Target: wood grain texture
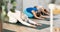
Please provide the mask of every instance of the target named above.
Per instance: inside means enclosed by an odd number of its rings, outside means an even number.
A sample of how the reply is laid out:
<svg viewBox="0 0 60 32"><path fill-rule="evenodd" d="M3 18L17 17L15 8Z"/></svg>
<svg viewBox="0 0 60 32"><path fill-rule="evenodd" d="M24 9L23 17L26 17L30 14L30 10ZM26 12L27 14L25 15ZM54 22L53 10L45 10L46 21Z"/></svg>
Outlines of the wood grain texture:
<svg viewBox="0 0 60 32"><path fill-rule="evenodd" d="M1 18L0 19L0 32L2 32L2 23ZM0 17L1 17L1 11L2 11L0 7Z"/></svg>

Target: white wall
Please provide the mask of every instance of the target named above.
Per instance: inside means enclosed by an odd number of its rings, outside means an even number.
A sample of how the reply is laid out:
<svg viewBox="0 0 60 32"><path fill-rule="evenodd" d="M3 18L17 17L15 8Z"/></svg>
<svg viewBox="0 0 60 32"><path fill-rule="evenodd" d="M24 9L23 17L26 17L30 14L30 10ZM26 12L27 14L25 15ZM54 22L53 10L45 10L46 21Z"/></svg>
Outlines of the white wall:
<svg viewBox="0 0 60 32"><path fill-rule="evenodd" d="M16 9L22 11L23 5L23 1L21 0L16 0L16 5L17 3ZM7 8L8 6L8 10L9 12L12 7L11 2L10 4L10 0L9 1L8 5Z"/></svg>
<svg viewBox="0 0 60 32"><path fill-rule="evenodd" d="M33 6L38 5L38 0L23 0L23 9L27 7L29 7Z"/></svg>
<svg viewBox="0 0 60 32"><path fill-rule="evenodd" d="M23 5L23 0L16 0L17 5L16 8L17 9L22 11Z"/></svg>
<svg viewBox="0 0 60 32"><path fill-rule="evenodd" d="M38 5L41 5L45 7L46 9L47 7L47 5L53 0L16 0L16 4L17 3L16 9L21 10L22 10L27 7ZM54 3L59 4L60 2L60 0L56 0L56 2ZM12 5L8 6L11 7L11 6Z"/></svg>
<svg viewBox="0 0 60 32"><path fill-rule="evenodd" d="M47 7L47 5L53 0L16 0L17 5L16 8L17 9L22 11L24 8L33 6L37 5L41 5L45 7L46 9ZM56 3L59 3L60 1L60 0L56 0L55 4Z"/></svg>
<svg viewBox="0 0 60 32"><path fill-rule="evenodd" d="M50 0L37 0L39 1L39 5L45 6L44 7L44 8L48 8L48 4L52 1Z"/></svg>
<svg viewBox="0 0 60 32"><path fill-rule="evenodd" d="M22 11L24 8L33 6L38 5L44 5L42 6L47 7L47 4L50 3L51 0L16 0L17 5L16 8L17 9ZM9 9L11 6L10 4Z"/></svg>
<svg viewBox="0 0 60 32"><path fill-rule="evenodd" d="M55 4L59 4L60 6L60 0L56 0L55 3Z"/></svg>
<svg viewBox="0 0 60 32"><path fill-rule="evenodd" d="M41 5L45 7L46 9L48 4L49 3L51 2L51 0L23 0L23 8L24 8L37 5Z"/></svg>

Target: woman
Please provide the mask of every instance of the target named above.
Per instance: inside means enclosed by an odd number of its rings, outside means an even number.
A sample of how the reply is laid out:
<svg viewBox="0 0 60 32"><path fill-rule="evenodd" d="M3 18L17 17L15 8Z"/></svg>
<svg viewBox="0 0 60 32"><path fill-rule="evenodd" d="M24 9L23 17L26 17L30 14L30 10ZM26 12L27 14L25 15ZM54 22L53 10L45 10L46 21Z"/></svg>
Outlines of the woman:
<svg viewBox="0 0 60 32"><path fill-rule="evenodd" d="M8 11L8 14L7 14L9 18L9 22L12 23L17 23L17 20L24 25L32 27L36 27L37 25L41 25L29 19L28 16L27 17L24 13L20 13L22 12L18 10L15 10L15 12Z"/></svg>
<svg viewBox="0 0 60 32"><path fill-rule="evenodd" d="M34 17L38 19L43 19L47 17L42 15L44 14L49 15L49 12L41 6L33 6L35 7L30 7L25 9L24 12L29 18L30 18Z"/></svg>

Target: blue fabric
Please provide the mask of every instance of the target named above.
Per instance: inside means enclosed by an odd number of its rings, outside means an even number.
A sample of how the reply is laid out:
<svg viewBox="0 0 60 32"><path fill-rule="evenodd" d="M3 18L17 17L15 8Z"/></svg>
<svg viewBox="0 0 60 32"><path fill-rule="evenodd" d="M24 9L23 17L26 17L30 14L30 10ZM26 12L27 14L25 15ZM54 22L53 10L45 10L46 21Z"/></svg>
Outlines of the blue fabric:
<svg viewBox="0 0 60 32"><path fill-rule="evenodd" d="M34 15L26 11L26 9L22 12L25 14L30 18L32 18Z"/></svg>
<svg viewBox="0 0 60 32"><path fill-rule="evenodd" d="M30 18L34 17L33 13L32 15L32 10L36 11L34 12L38 11L36 7L30 7L25 9L24 9L23 13L25 14Z"/></svg>
<svg viewBox="0 0 60 32"><path fill-rule="evenodd" d="M32 14L32 10L36 11L34 12L38 11L37 8L33 7L28 7L30 8L26 8L26 11Z"/></svg>

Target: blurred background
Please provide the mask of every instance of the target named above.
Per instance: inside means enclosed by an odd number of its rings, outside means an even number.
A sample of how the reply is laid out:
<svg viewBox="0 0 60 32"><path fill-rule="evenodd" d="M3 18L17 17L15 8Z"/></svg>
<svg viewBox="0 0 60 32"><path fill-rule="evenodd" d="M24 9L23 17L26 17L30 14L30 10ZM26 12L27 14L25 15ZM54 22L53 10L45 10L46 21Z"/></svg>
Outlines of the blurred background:
<svg viewBox="0 0 60 32"><path fill-rule="evenodd" d="M1 8L2 4L2 0L0 0L0 32L2 32L2 22L1 18L2 6Z"/></svg>
<svg viewBox="0 0 60 32"><path fill-rule="evenodd" d="M14 8L21 11L23 11L23 9L27 8L27 7L30 7L30 6L36 6L36 5L40 5L43 6L45 8L48 9L48 5L52 3L54 4L60 5L60 0L12 0L15 1L16 3L13 4L9 2L11 2L11 0L0 0L1 3L0 3L0 7L3 7L4 9L2 9L3 10L5 9L5 12L3 14L5 13L6 14L12 8L13 5L15 5L16 8ZM5 5L5 8L4 8ZM6 13L5 12L6 12Z"/></svg>
<svg viewBox="0 0 60 32"><path fill-rule="evenodd" d="M2 21L8 21L8 16L7 16L8 11L10 11L11 7L12 9L17 9L17 10L23 11L23 9L27 8L27 7L32 7L32 6L39 5L43 6L44 8L48 9L48 6L49 4L56 4L56 5L60 5L60 0L0 0L0 18ZM31 28L24 27L22 26L21 27L17 25L18 26L10 24L7 25L7 23L3 23L3 25L4 27L2 28L7 29L9 31L9 30L13 30L14 31L14 29L15 29L15 31L20 31L20 29L22 29L23 28L23 30L21 30L22 31L24 30L24 31L28 32L27 30L29 30L30 32L33 32L30 30ZM36 32L38 31L39 32L41 31L41 32L49 32L49 28L47 28L42 30L35 30L35 29L32 29L33 31L36 31ZM49 21L46 21L44 20L42 21L42 20L37 20L37 21L41 21L40 23L44 23L44 24L50 24L50 22ZM16 26L15 28L12 29L12 27ZM36 21L35 19L32 19L32 20ZM21 28L18 30L17 29L19 28ZM2 23L0 20L0 23ZM19 27L16 29L16 27ZM48 31L46 31L47 29ZM12 7L15 7L15 8ZM10 25L10 28L9 28ZM26 30L26 29L28 29ZM56 12L56 11L55 11ZM5 31L5 30L4 31Z"/></svg>

